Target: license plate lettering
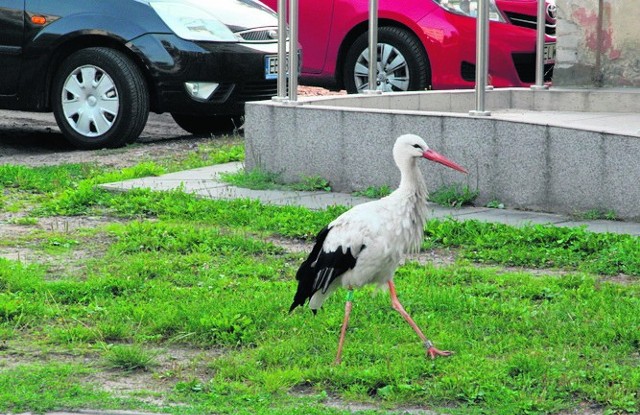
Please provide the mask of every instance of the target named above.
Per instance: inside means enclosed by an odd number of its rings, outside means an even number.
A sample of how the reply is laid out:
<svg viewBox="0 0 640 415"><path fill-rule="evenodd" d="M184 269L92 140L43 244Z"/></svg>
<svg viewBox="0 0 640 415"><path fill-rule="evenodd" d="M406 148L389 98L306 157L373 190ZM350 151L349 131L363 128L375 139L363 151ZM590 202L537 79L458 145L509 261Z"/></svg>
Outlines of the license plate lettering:
<svg viewBox="0 0 640 415"><path fill-rule="evenodd" d="M551 44L546 44L544 45L543 56L544 63L546 64L555 62L556 54L556 44L554 43L549 43Z"/></svg>
<svg viewBox="0 0 640 415"><path fill-rule="evenodd" d="M265 55L264 67L265 79L270 80L277 79L278 75L278 55Z"/></svg>

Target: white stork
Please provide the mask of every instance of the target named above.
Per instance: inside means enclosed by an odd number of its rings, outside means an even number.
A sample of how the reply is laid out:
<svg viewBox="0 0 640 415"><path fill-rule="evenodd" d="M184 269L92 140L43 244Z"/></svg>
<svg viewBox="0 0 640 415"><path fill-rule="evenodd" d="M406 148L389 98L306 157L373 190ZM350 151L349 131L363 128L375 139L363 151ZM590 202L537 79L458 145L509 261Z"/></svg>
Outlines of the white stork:
<svg viewBox="0 0 640 415"><path fill-rule="evenodd" d="M297 273L298 287L289 312L308 301L314 315L329 295L340 286L346 287L348 291L344 319L341 331L335 363L340 364L343 344L352 306L353 289L367 284L388 285L390 293L392 306L407 321L423 342L427 353L432 359L438 356L449 356L453 352L436 349L405 310L397 298L393 277L403 254L420 250L424 234L424 226L427 215L427 188L417 163L420 158L425 158L467 174L461 166L430 149L420 136L409 134L399 136L393 148L393 157L401 173L400 187L384 198L355 206L341 215L320 231L316 238L316 242L309 256L301 265Z"/></svg>

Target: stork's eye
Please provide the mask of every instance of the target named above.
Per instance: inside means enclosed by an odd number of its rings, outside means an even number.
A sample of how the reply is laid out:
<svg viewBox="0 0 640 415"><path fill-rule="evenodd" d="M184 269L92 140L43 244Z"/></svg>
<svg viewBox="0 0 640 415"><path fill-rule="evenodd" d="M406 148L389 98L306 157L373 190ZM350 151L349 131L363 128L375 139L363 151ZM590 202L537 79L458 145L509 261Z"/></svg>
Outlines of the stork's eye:
<svg viewBox="0 0 640 415"><path fill-rule="evenodd" d="M419 149L421 149L421 146L418 144L414 144L413 147Z"/></svg>

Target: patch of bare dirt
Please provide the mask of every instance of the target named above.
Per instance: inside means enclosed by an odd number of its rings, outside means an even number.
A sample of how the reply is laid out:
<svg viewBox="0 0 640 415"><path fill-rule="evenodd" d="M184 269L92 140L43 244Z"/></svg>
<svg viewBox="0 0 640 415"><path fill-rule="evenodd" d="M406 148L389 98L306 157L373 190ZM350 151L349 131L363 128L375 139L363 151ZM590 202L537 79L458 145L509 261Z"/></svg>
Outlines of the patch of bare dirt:
<svg viewBox="0 0 640 415"><path fill-rule="evenodd" d="M336 396L331 395L327 395L322 399L322 403L327 407L345 411L346 410L354 413L368 411L380 411L381 409L380 405L378 404L366 402L348 402ZM395 408L386 410L388 414L403 415L436 415L437 413L426 408L405 406ZM302 385L293 388L289 393L294 396L302 397L318 395L317 393L311 386Z"/></svg>
<svg viewBox="0 0 640 415"><path fill-rule="evenodd" d="M56 124L52 114L44 113L26 113L14 111L0 111L0 164L14 164L34 167L56 165L66 163L91 163L119 168L130 166L145 160L155 160L192 150L202 143L225 139L220 137L200 137L191 135L180 128L168 114L150 114L148 122L139 139L135 144L120 149L81 150L75 149L65 141Z"/></svg>
<svg viewBox="0 0 640 415"><path fill-rule="evenodd" d="M34 154L18 154L4 155L0 157L0 163L23 165L32 167L57 165L65 163L93 163L100 165L118 168L128 167L145 160L154 160L168 157L195 149L201 144L210 142L213 138L203 137L190 137L169 141L139 143L120 149L86 150L78 150L70 149L64 152L57 152Z"/></svg>
<svg viewBox="0 0 640 415"><path fill-rule="evenodd" d="M580 403L577 408L570 410L560 412L556 415L603 415L605 412L602 407L593 404L585 403Z"/></svg>
<svg viewBox="0 0 640 415"><path fill-rule="evenodd" d="M147 397L141 399L151 404L162 406L169 404L163 400L174 388L177 382L191 382L205 385L213 376L213 372L209 367L209 362L222 355L223 351L218 349L196 349L177 346L171 346L167 348L154 350L156 356L153 366L148 370L138 370L128 372L116 369L110 369L98 371L87 378L86 382L98 385L103 389L118 397L126 398L135 396L140 399L139 393L143 391L152 392Z"/></svg>
<svg viewBox="0 0 640 415"><path fill-rule="evenodd" d="M115 218L70 216L50 217L37 218L37 223L33 225L17 225L5 221L4 215L0 215L0 238L5 240L4 246L0 246L0 257L28 264L39 264L46 267L46 279L56 279L72 275L83 275L89 260L101 257L106 251L111 241L106 235L100 233L93 235L88 239L77 234L80 229L95 229L111 223L120 223L124 221ZM42 246L45 237L49 239L48 243L52 248L56 248L55 236L61 236L72 241L74 245L57 253L48 253Z"/></svg>
<svg viewBox="0 0 640 415"><path fill-rule="evenodd" d="M125 221L110 217L86 216L66 216L44 217L38 217L35 224L22 225L13 223L19 218L24 217L24 213L0 213L0 222L4 223L0 231L0 237L5 236L13 236L32 233L36 231L42 231L65 234L71 233L79 229L94 229L112 223L122 223Z"/></svg>
<svg viewBox="0 0 640 415"><path fill-rule="evenodd" d="M21 344L15 341L0 343L0 369L7 370L24 365L30 365L39 363L56 362L78 365L95 369L95 372L86 376L83 381L96 386L121 398L135 398L154 405L163 406L171 405L164 400L174 388L177 382L191 382L205 384L212 378L213 373L208 364L224 352L219 349L203 349L189 348L175 345L148 351L156 356L154 361L148 370L126 371L109 367L102 351L89 351L75 352L59 350L40 350L32 348L26 348Z"/></svg>

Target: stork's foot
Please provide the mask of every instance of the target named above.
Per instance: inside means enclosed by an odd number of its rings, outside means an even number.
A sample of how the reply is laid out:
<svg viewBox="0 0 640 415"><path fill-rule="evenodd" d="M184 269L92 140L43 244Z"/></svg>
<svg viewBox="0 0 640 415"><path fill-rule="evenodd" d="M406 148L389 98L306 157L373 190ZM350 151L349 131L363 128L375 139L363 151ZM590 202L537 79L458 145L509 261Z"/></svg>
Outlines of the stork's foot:
<svg viewBox="0 0 640 415"><path fill-rule="evenodd" d="M427 355L432 359L434 359L438 356L447 357L452 355L455 353L452 351L445 351L435 348L431 342L427 340L425 343L426 351Z"/></svg>
<svg viewBox="0 0 640 415"><path fill-rule="evenodd" d="M430 347L427 351L427 353L430 357L431 359L435 359L437 355L438 356L447 357L452 355L455 353L452 351L444 351L437 349L434 347Z"/></svg>

